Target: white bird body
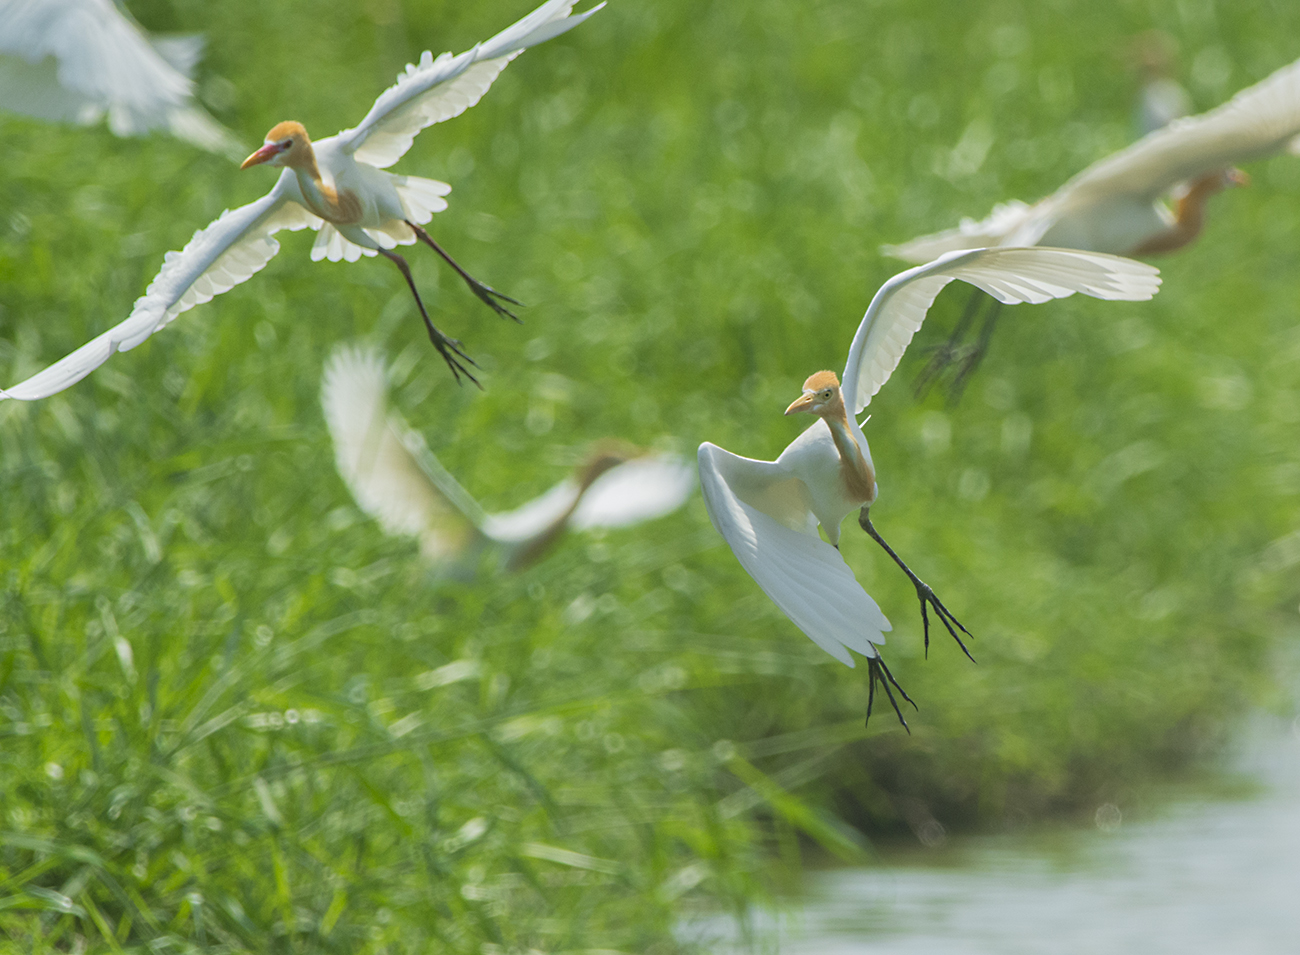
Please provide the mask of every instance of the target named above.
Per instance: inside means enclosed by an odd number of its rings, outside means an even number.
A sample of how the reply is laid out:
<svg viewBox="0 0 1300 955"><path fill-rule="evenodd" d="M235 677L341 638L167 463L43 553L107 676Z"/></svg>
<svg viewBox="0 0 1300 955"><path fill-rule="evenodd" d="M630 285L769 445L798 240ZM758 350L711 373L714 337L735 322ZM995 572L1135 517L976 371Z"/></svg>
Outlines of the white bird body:
<svg viewBox="0 0 1300 955"><path fill-rule="evenodd" d="M107 116L110 131L119 136L138 136L161 128L206 150L233 156L246 152L235 138L195 102L191 73L202 52L202 37L150 37L111 0L0 0L0 108L43 120L90 125Z"/></svg>
<svg viewBox="0 0 1300 955"><path fill-rule="evenodd" d="M1224 187L1244 180L1232 167L1285 150L1300 151L1300 65L1298 60L1237 94L1230 101L1207 113L1175 120L1077 174L1053 194L1032 205L1019 202L999 204L985 220L964 219L956 229L924 236L899 245L881 247L884 253L909 262L923 263L952 250L1000 245L1044 245L1128 255L1173 251L1194 240L1202 228L1205 202ZM1162 198L1174 190L1181 190L1176 211L1169 210Z"/></svg>
<svg viewBox="0 0 1300 955"><path fill-rule="evenodd" d="M842 518L860 507L860 521L912 578L924 607L930 602L955 638L948 611L875 533L865 515L879 493L869 447L856 418L891 375L938 293L954 279L965 280L1005 303L1042 302L1080 292L1102 299L1148 300L1159 287L1156 268L1104 254L1040 247L979 249L947 253L934 262L897 274L877 291L853 338L842 380L823 370L806 380L802 395L785 413L812 412L820 419L794 439L774 462L744 458L706 442L699 447L698 459L702 490L710 518L747 571L792 621L823 649L845 664L853 667L852 649L882 668L877 649L891 625L859 584L837 550ZM829 542L818 536L818 524Z"/></svg>
<svg viewBox="0 0 1300 955"><path fill-rule="evenodd" d="M422 438L388 405L388 382L384 361L377 352L346 347L337 350L328 363L322 381L322 405L334 444L337 467L360 507L390 534L417 537L423 554L440 570L463 574L471 571L484 547L498 550L502 570L518 571L540 559L565 531L623 527L664 516L680 507L694 490L695 474L690 464L674 454L645 454L622 447L597 446L579 472L514 510L488 514L438 461Z"/></svg>
<svg viewBox="0 0 1300 955"><path fill-rule="evenodd" d="M195 235L181 251L167 253L163 267L126 319L54 364L0 394L0 399L39 400L78 382L115 353L135 347L181 313L251 278L280 250L275 232L311 228L319 231L311 253L312 260L356 261L363 256L384 255L398 263L418 304L432 340L455 373L472 377L454 356L466 359L457 342L442 335L430 322L403 259L389 249L425 240L457 270L481 299L503 314L511 314L491 298L506 298L468 276L420 227L446 206L447 183L383 171L403 155L423 127L456 116L475 104L511 59L528 47L559 35L592 15L604 4L570 17L575 0L550 0L491 39L457 56L424 54L418 65L410 65L378 100L358 126L312 143L299 123L282 123L273 128L262 148L245 160L245 166L263 163L285 167L267 196L226 213Z"/></svg>

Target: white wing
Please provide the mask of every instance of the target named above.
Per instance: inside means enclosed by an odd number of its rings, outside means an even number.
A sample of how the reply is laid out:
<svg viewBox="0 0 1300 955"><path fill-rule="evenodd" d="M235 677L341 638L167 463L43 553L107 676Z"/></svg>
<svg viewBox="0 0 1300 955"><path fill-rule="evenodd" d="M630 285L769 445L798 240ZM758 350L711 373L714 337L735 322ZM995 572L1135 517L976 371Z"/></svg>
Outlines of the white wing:
<svg viewBox="0 0 1300 955"><path fill-rule="evenodd" d="M0 0L0 107L47 120L91 123L107 113L111 130L119 136L139 135L161 127L214 152L238 153L238 141L193 102L193 85L187 73L169 62L169 57L191 67L199 48L193 39L157 41L162 51L110 0Z"/></svg>
<svg viewBox="0 0 1300 955"><path fill-rule="evenodd" d="M570 526L578 530L595 527L623 527L660 517L672 512L683 505L695 488L696 472L689 462L677 455L636 457L607 471L593 482L581 499L570 520Z"/></svg>
<svg viewBox="0 0 1300 955"><path fill-rule="evenodd" d="M957 278L976 286L1005 304L1040 303L1080 292L1096 298L1134 301L1151 299L1159 288L1158 268L1109 254L1043 247L1001 248L951 252L931 263L899 273L883 285L875 295L853 339L842 381L842 390L855 415L866 406L891 375L938 293L950 282Z"/></svg>
<svg viewBox="0 0 1300 955"><path fill-rule="evenodd" d="M996 206L989 216L982 220L963 218L957 228L916 238L900 245L884 245L879 248L882 254L917 264L927 263L948 252L1001 245L1005 242L1032 218L1035 208L1017 199Z"/></svg>
<svg viewBox="0 0 1300 955"><path fill-rule="evenodd" d="M424 555L437 561L459 555L478 539L474 523L480 512L467 493L440 466L420 437L388 405L388 384L384 361L377 352L346 347L336 350L326 366L322 380L321 403L334 445L336 466L361 510L375 519L388 534L418 537Z"/></svg>
<svg viewBox="0 0 1300 955"><path fill-rule="evenodd" d="M1238 164L1286 149L1300 134L1300 60L1280 69L1262 81L1236 94L1230 101L1200 116L1177 119L1123 150L1097 162L1071 179L1051 198L1064 209L1125 196L1155 200L1179 183Z"/></svg>
<svg viewBox="0 0 1300 955"><path fill-rule="evenodd" d="M447 52L435 58L426 50L418 65L408 65L394 85L384 92L358 126L338 134L341 147L360 161L383 169L393 164L409 149L416 135L424 128L456 116L477 103L508 63L526 48L552 38L576 26L605 4L578 16L569 16L575 0L550 0L507 29L456 57Z"/></svg>
<svg viewBox="0 0 1300 955"><path fill-rule="evenodd" d="M701 488L712 523L728 543L743 567L787 616L820 647L848 666L855 665L849 649L872 658L891 626L873 599L863 590L837 549L822 541L815 531L816 520L789 481L802 482L774 463L739 457L707 442L700 446L698 456ZM754 504L757 496L776 503L775 514ZM804 519L799 522L799 507L803 507ZM802 522L803 531L793 527Z"/></svg>
<svg viewBox="0 0 1300 955"><path fill-rule="evenodd" d="M571 478L567 478L536 498L511 511L485 515L481 528L489 538L505 544L518 544L531 540L551 528L572 510L580 492L580 486Z"/></svg>
<svg viewBox="0 0 1300 955"><path fill-rule="evenodd" d="M279 251L279 244L271 235L282 229L295 230L319 226L321 221L292 199L300 195L292 170L285 170L272 192L261 199L222 215L205 229L197 232L181 252L167 252L163 267L134 307L128 318L49 367L7 390L0 390L0 399L36 400L64 390L104 363L116 352L134 348L181 313L251 278Z"/></svg>

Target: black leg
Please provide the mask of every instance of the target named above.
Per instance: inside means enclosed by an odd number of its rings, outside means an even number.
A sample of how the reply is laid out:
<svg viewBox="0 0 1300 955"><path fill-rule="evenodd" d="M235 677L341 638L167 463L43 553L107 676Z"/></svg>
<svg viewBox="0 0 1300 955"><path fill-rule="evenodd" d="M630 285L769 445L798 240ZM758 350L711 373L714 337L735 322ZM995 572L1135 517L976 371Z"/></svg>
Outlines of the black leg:
<svg viewBox="0 0 1300 955"><path fill-rule="evenodd" d="M521 323L520 319L501 303L506 302L518 306L522 304L516 300L497 291L469 275L423 228L407 220L407 224L411 227L418 239L428 245L448 263L466 283L475 295L500 315Z"/></svg>
<svg viewBox="0 0 1300 955"><path fill-rule="evenodd" d="M974 286L962 313L949 336L944 342L930 349L931 358L916 379L914 390L916 397L922 397L944 370L958 359L962 341L984 302L987 295L980 289Z"/></svg>
<svg viewBox="0 0 1300 955"><path fill-rule="evenodd" d="M919 578L902 560L877 532L869 518L869 507L862 507L859 516L859 524L888 554L904 571L915 586L920 603L923 625L925 652L928 658L929 635L928 631L929 623L927 605L932 606L940 620L965 654L972 662L976 662L957 632L959 630L973 639L970 633L939 599L932 589Z"/></svg>
<svg viewBox="0 0 1300 955"><path fill-rule="evenodd" d="M869 698L865 725L869 725L869 721L874 701L875 686L878 680L883 686L897 717L905 730L910 734L910 728L906 722L891 689L891 684L901 695L905 701L913 705L914 709L918 709L915 703L895 679L878 653L877 656L868 660L869 686Z"/></svg>
<svg viewBox="0 0 1300 955"><path fill-rule="evenodd" d="M960 399L967 381L982 361L987 351L1002 308L1002 303L994 299L993 304L986 314L977 342L960 361L959 367L949 389L949 401L955 405Z"/></svg>
<svg viewBox="0 0 1300 955"><path fill-rule="evenodd" d="M415 285L407 262L401 255L381 248L378 252L397 265L413 294L431 340L448 365L458 383L462 374L477 386L483 387L462 362L478 367L476 363L463 352L459 341L447 337L432 323L423 304Z"/></svg>

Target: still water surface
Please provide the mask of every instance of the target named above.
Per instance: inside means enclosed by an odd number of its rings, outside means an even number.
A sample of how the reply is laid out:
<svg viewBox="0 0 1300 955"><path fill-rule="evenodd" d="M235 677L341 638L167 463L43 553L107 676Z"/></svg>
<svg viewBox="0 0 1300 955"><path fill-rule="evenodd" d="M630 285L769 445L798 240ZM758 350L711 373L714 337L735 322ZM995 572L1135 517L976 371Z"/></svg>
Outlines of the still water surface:
<svg viewBox="0 0 1300 955"><path fill-rule="evenodd" d="M1153 818L1131 823L1110 806L1098 813L1099 828L955 839L941 852L888 854L879 867L814 873L793 913L770 919L759 933L769 941L760 947L795 955L1160 955L1287 955L1300 952L1300 721L1261 721L1241 744L1232 772L1256 783L1241 797L1178 797Z"/></svg>

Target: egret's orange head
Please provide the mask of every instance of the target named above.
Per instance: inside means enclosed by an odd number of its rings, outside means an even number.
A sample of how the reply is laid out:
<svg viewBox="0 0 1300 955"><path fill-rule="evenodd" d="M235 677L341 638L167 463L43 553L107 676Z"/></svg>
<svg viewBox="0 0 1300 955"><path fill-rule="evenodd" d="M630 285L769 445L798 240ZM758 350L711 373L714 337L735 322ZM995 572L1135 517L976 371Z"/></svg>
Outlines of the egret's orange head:
<svg viewBox="0 0 1300 955"><path fill-rule="evenodd" d="M641 454L641 449L627 442L611 439L607 439L594 445L581 467L576 472L580 486L585 490L599 477L610 470Z"/></svg>
<svg viewBox="0 0 1300 955"><path fill-rule="evenodd" d="M785 415L806 412L820 415L830 413L836 413L843 408L840 392L840 382L833 371L823 370L809 376L803 384L802 395L788 406Z"/></svg>
<svg viewBox="0 0 1300 955"><path fill-rule="evenodd" d="M241 169L263 163L278 167L306 167L311 165L314 161L310 140L305 129L301 123L294 121L285 121L274 126L265 137L264 145L248 157L241 165Z"/></svg>

